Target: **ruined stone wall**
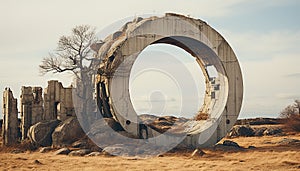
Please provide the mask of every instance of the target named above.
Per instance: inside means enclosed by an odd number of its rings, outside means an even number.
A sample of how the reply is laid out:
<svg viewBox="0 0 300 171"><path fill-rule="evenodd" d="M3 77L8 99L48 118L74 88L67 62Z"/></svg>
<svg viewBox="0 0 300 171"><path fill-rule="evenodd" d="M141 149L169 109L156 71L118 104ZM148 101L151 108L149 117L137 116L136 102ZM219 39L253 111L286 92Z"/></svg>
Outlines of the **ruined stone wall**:
<svg viewBox="0 0 300 171"><path fill-rule="evenodd" d="M2 110L3 116L2 133L3 141L3 145L9 146L17 143L18 141L18 116L17 103L17 99L14 98L11 90L7 88L6 88L3 94L3 103Z"/></svg>
<svg viewBox="0 0 300 171"><path fill-rule="evenodd" d="M22 137L23 141L27 136L28 129L33 125L43 120L42 115L43 117L43 105L42 88L40 87L27 87L23 86L21 90L20 102L21 102L20 108L21 118L21 127Z"/></svg>
<svg viewBox="0 0 300 171"><path fill-rule="evenodd" d="M54 119L65 120L70 117L75 115L73 104L72 95L72 87L68 88L64 88L61 83L55 80L50 80L52 81L48 81L48 86L45 90L44 93L44 120L52 120Z"/></svg>
<svg viewBox="0 0 300 171"><path fill-rule="evenodd" d="M3 145L11 145L18 142L18 137L22 136L22 140L27 139L27 133L30 127L35 124L41 121L60 120L64 121L70 117L75 116L75 113L72 96L72 87L64 88L61 83L55 80L50 80L52 81L48 81L48 86L44 92L44 99L43 96L43 89L40 87L28 87L24 86L21 88L20 105L21 125L18 121L17 99L14 98L11 90L6 88L3 94L3 122L2 127ZM19 126L20 124L21 133L23 135L20 135L18 130Z"/></svg>

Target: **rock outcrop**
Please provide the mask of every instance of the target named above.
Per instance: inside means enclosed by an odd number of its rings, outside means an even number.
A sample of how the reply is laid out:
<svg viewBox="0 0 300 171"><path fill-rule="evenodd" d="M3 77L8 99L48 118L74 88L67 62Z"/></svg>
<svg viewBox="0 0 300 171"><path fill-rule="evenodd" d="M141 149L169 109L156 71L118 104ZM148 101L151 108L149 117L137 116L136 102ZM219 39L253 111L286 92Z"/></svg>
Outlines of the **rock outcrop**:
<svg viewBox="0 0 300 171"><path fill-rule="evenodd" d="M275 135L277 136L284 135L282 128L278 127L252 127L248 125L235 125L231 130L228 135L228 137L232 137L230 138L236 137L243 136L241 137L259 136L268 136Z"/></svg>
<svg viewBox="0 0 300 171"><path fill-rule="evenodd" d="M188 121L188 119L181 117L168 116L158 117L154 115L144 114L142 115L139 116L139 117L142 121L144 124L161 133L163 133L171 129L172 127L172 133L176 134L177 133L183 133L181 132L185 129L182 125Z"/></svg>
<svg viewBox="0 0 300 171"><path fill-rule="evenodd" d="M253 118L251 119L241 119L237 120L236 125L275 125L280 124L282 123L282 119L274 118Z"/></svg>

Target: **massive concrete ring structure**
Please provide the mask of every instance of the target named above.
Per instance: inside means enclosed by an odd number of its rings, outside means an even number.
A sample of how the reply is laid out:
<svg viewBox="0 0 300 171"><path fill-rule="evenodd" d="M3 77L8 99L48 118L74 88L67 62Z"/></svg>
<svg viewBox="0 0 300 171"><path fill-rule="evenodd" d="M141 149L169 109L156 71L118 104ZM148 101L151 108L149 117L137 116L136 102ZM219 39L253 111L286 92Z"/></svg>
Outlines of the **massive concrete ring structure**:
<svg viewBox="0 0 300 171"><path fill-rule="evenodd" d="M176 14L168 13L164 17L136 18L134 21L126 23L121 30L107 37L100 49L98 55L102 61L98 73L97 95L98 99L98 105L103 116L108 117L114 117L122 126L126 131L139 137L145 139L158 136L161 134L141 123L134 109L130 99L129 88L129 82L130 72L133 65L140 52L149 45L159 43L164 43L174 45L183 49L195 57L205 76L206 88L204 103L200 111L202 113L208 114L208 119L198 121L192 120L185 124L189 128L186 133L186 137L180 145L192 147L202 147L214 144L224 137L234 124L239 114L241 107L243 95L243 83L241 71L236 55L225 39L215 30L203 21ZM154 142L158 144L164 144L164 141L170 141L177 138L170 135L166 138ZM207 69L209 67L214 67L218 74L216 77L211 77Z"/></svg>

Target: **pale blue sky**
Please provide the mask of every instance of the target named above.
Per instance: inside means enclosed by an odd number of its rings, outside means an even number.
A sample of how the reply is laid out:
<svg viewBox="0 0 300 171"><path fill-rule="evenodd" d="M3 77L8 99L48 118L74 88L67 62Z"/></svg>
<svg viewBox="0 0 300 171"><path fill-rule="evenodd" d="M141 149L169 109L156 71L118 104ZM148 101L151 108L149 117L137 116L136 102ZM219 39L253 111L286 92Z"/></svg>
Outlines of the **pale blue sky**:
<svg viewBox="0 0 300 171"><path fill-rule="evenodd" d="M69 0L61 1L57 0L47 1L30 0L24 1L12 0L8 1L0 0L1 4L0 9L0 57L1 61L0 68L0 91L7 87L11 87L14 93L18 97L22 85L39 85L45 87L48 79L62 79L65 86L69 85L71 78L61 77L54 75L49 75L41 78L38 73L38 66L41 60L47 53L56 48L56 43L61 35L67 35L74 26L82 24L88 24L96 27L99 31L114 22L127 17L148 14L161 14L167 12L174 12L183 14L206 21L224 36L234 49L240 62L244 76L245 92L244 102L240 117L250 117L263 116L276 117L281 110L295 99L300 97L300 71L299 66L300 60L299 56L300 52L299 44L300 38L300 23L298 17L300 13L300 1L294 0L274 0L270 1L260 0L191 0L187 1L175 0L154 1L146 0L109 1L91 0L83 1Z"/></svg>

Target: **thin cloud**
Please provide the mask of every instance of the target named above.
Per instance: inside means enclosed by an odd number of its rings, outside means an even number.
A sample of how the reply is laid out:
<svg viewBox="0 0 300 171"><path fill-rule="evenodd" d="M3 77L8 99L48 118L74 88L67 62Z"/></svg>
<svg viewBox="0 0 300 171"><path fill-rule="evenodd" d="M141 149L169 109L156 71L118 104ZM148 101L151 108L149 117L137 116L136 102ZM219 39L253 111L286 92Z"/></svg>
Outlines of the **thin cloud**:
<svg viewBox="0 0 300 171"><path fill-rule="evenodd" d="M298 44L300 37L300 31L296 32L289 30L274 30L266 33L264 32L250 32L238 33L224 30L223 32L230 41L238 56L241 56L240 60L244 61L253 60L269 60L276 57L283 57L288 56L291 54L299 54L300 50Z"/></svg>
<svg viewBox="0 0 300 171"><path fill-rule="evenodd" d="M285 75L282 77L295 78L300 78L300 73L293 73L291 74Z"/></svg>
<svg viewBox="0 0 300 171"><path fill-rule="evenodd" d="M291 100L300 99L300 94L296 95L298 94L284 93L280 93L276 95L277 98L282 99L290 99Z"/></svg>

